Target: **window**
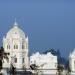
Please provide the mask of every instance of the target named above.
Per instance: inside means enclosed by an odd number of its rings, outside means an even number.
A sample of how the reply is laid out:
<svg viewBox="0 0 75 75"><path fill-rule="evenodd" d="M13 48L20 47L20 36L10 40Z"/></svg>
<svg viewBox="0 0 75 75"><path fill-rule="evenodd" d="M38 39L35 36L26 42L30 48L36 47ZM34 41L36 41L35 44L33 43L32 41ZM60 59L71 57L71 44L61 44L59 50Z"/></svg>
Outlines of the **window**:
<svg viewBox="0 0 75 75"><path fill-rule="evenodd" d="M22 45L22 49L26 48L24 47L26 46Z"/></svg>
<svg viewBox="0 0 75 75"><path fill-rule="evenodd" d="M55 67L57 67L57 63L55 63Z"/></svg>
<svg viewBox="0 0 75 75"><path fill-rule="evenodd" d="M9 48L10 50L10 46L9 44Z"/></svg>
<svg viewBox="0 0 75 75"><path fill-rule="evenodd" d="M18 49L18 45L16 45L16 49Z"/></svg>
<svg viewBox="0 0 75 75"><path fill-rule="evenodd" d="M10 49L10 45L7 45L7 49Z"/></svg>
<svg viewBox="0 0 75 75"><path fill-rule="evenodd" d="M7 62L9 63L9 58L7 58Z"/></svg>
<svg viewBox="0 0 75 75"><path fill-rule="evenodd" d="M22 60L23 64L24 62L24 57Z"/></svg>
<svg viewBox="0 0 75 75"><path fill-rule="evenodd" d="M15 50L15 46L14 44L14 48Z"/></svg>
<svg viewBox="0 0 75 75"><path fill-rule="evenodd" d="M18 45L14 45L14 49L18 49Z"/></svg>
<svg viewBox="0 0 75 75"><path fill-rule="evenodd" d="M33 63L33 61L30 62Z"/></svg>
<svg viewBox="0 0 75 75"><path fill-rule="evenodd" d="M7 48L8 50L8 46L7 44Z"/></svg>
<svg viewBox="0 0 75 75"><path fill-rule="evenodd" d="M15 63L17 63L17 58L15 58Z"/></svg>

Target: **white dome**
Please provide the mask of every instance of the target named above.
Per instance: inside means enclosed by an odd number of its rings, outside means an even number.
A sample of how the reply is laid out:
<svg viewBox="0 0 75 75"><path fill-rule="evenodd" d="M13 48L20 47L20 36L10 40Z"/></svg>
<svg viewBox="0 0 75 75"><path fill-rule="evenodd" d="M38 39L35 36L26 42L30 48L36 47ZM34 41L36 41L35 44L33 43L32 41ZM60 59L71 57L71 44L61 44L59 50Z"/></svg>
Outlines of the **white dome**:
<svg viewBox="0 0 75 75"><path fill-rule="evenodd" d="M9 38L25 38L25 33L19 28L17 23L15 21L13 28L11 28L8 32L6 37Z"/></svg>

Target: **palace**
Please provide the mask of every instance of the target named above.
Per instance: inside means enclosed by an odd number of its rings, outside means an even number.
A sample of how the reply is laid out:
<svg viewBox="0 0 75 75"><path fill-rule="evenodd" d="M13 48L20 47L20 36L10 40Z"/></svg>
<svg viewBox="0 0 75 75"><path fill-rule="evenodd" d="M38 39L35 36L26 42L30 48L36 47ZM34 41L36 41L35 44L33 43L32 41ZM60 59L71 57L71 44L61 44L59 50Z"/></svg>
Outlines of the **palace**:
<svg viewBox="0 0 75 75"><path fill-rule="evenodd" d="M3 37L3 47L5 52L9 53L8 60L4 59L3 66L5 68L10 68L11 64L16 68L20 69L25 68L29 68L29 62L28 51L29 53L28 44L28 36L26 36L24 32L18 27L18 22L17 24L16 20L13 26L8 32L6 35L6 36Z"/></svg>
<svg viewBox="0 0 75 75"><path fill-rule="evenodd" d="M71 72L72 75L75 75L75 49L70 53L69 58L69 65Z"/></svg>
<svg viewBox="0 0 75 75"><path fill-rule="evenodd" d="M57 56L56 56L52 54L51 53L51 52L46 53L48 54L41 54L38 52L37 52L31 56L30 57L30 65L35 64L36 65L38 70L39 70L41 75L43 74L46 75L47 74L48 75L53 74L51 75L56 75L57 73L57 67L58 65Z"/></svg>
<svg viewBox="0 0 75 75"><path fill-rule="evenodd" d="M3 62L3 68L10 68L12 64L16 69L25 69L23 68L28 69L30 68L30 65L35 64L39 67L36 69L42 69L40 71L44 74L57 74L57 67L58 65L57 56L54 55L50 52L49 52L46 54L41 54L38 52L29 57L28 55L29 53L28 43L29 45L28 37L19 27L17 22L15 20L15 23L14 23L12 28L7 32L6 36L3 37L3 45L4 51L5 53L9 53L8 58L9 59L4 59Z"/></svg>

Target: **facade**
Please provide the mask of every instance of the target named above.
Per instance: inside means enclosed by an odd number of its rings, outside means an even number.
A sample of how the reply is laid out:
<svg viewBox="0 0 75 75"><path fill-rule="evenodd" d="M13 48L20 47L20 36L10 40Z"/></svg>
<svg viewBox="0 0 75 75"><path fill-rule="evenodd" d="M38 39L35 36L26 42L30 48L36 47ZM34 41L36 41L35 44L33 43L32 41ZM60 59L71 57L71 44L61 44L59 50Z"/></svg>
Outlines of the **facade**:
<svg viewBox="0 0 75 75"><path fill-rule="evenodd" d="M75 50L74 48L73 52L70 53L69 58L69 66L71 71L72 72L70 73L75 75Z"/></svg>
<svg viewBox="0 0 75 75"><path fill-rule="evenodd" d="M57 73L57 64L58 64L57 60L57 56L52 55L51 52L50 52L46 54L41 54L38 52L36 53L31 56L30 57L30 65L35 64L37 65L35 66L39 66L37 68L41 73L46 75L47 74L52 74L56 75Z"/></svg>
<svg viewBox="0 0 75 75"><path fill-rule="evenodd" d="M29 68L29 63L28 50L28 36L26 36L24 32L19 28L17 22L15 22L13 26L13 28L11 28L8 32L4 38L3 36L3 47L5 52L8 53L9 53L8 60L4 59L3 66L5 68L10 68L11 66L11 64L15 67L19 69L24 68Z"/></svg>

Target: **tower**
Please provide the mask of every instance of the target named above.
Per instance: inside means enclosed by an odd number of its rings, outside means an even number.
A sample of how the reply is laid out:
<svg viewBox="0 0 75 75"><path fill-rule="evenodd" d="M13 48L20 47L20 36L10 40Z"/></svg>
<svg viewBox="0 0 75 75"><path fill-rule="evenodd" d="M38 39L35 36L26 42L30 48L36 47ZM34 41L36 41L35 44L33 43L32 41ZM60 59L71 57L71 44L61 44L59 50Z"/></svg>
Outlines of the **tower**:
<svg viewBox="0 0 75 75"><path fill-rule="evenodd" d="M10 68L11 64L15 67L20 69L23 68L29 68L29 63L28 50L29 50L28 47L28 36L26 36L26 35L18 26L18 22L17 24L16 20L13 26L8 32L4 38L3 36L3 47L5 52L9 53L8 60L8 62L5 58L3 64L4 69L5 68Z"/></svg>
<svg viewBox="0 0 75 75"><path fill-rule="evenodd" d="M75 49L70 53L69 58L69 67L72 75L75 75Z"/></svg>

